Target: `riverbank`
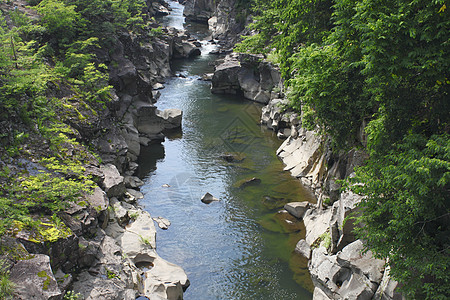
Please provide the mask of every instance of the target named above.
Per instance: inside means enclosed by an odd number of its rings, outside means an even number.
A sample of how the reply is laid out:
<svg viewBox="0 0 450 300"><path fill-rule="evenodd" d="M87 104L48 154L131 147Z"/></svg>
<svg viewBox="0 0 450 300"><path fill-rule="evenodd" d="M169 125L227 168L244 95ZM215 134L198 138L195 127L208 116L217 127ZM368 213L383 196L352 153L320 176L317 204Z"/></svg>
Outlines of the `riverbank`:
<svg viewBox="0 0 450 300"><path fill-rule="evenodd" d="M313 299L342 299L346 298L365 299L393 299L400 296L396 290L398 283L389 278L389 269L385 267L385 261L375 259L370 251L363 254L363 242L356 239L353 230L356 225L349 217L357 212L357 205L363 197L349 192L341 192L338 181L352 176L355 167L362 165L367 156L363 150L353 149L348 152L333 153L329 139L315 131L309 131L302 127L300 116L288 108L288 104L283 92L283 84L278 68L257 55L233 53L227 56L216 68L212 81L212 91L218 93L243 94L247 99L268 104L262 109L261 124L274 131L278 137L285 140L276 152L285 165L284 169L313 191L317 200L317 204L302 202L289 203L284 207L287 211L305 223L306 237L297 242L296 251L309 260L308 267L315 286ZM360 142L365 143L365 136L361 127Z"/></svg>
<svg viewBox="0 0 450 300"><path fill-rule="evenodd" d="M169 13L168 4L163 1L147 1L143 16L147 18L150 33L141 34L121 28L118 35L107 36L115 47L95 49L96 63L107 67L109 74L100 78L109 78L110 87L107 101L92 105L66 82L50 85L48 91L57 105L63 104L56 117L52 118L49 126L45 120L30 129L25 124L1 122L2 128L8 128L9 133L22 131L20 140L1 153L2 202L17 193L36 190L31 200L44 203L30 211L26 218L14 219L1 237L1 274L9 288L2 289L2 296L18 299L62 299L67 293L86 299L135 299L140 296L158 299L182 299L184 290L189 286L189 280L181 268L162 259L156 252L156 230L151 216L136 204L144 196L138 191L143 182L134 175L138 167L137 161L142 146L160 142L164 137L164 131L181 127L182 111L175 109L159 110L154 106L165 78L172 75L170 61L176 58L187 58L200 54L200 44L182 31L171 28L161 28L150 18ZM22 1L11 1L0 6L8 25L15 29L14 14L22 14L37 23L41 16ZM57 199L67 197L67 189L74 200L60 203L56 208ZM71 190L79 178L86 178L86 187L80 184L77 190ZM73 163L66 166L59 165L59 159ZM47 197L53 197L54 205L47 205ZM11 217L17 218L13 209ZM55 150L57 157L50 157ZM92 187L93 193L87 191Z"/></svg>
<svg viewBox="0 0 450 300"><path fill-rule="evenodd" d="M287 211L304 222L306 230L305 238L297 242L296 251L309 260L308 266L314 283L314 299L335 299L352 298L377 299L391 299L402 296L397 292L398 283L389 277L389 269L385 265L385 261L375 259L370 251L362 255L364 246L362 240L357 240L353 232L356 225L350 217L358 213L358 204L363 197L349 192L341 192L341 187L338 182L354 175L354 169L364 163L368 156L363 150L354 148L347 152L333 152L330 139L323 135L319 134L318 130L309 131L301 125L301 116L290 109L287 101L284 97L284 86L279 69L260 55L234 53L227 56L217 64L212 80L211 92L222 94L242 94L249 100L266 104L262 110L261 124L274 131L279 138L285 140L275 153L285 164L284 169L313 191L317 200L314 205L304 202L289 203L284 207ZM363 123L357 135L358 142L365 146L367 142ZM209 22L210 28L214 30L214 26Z"/></svg>

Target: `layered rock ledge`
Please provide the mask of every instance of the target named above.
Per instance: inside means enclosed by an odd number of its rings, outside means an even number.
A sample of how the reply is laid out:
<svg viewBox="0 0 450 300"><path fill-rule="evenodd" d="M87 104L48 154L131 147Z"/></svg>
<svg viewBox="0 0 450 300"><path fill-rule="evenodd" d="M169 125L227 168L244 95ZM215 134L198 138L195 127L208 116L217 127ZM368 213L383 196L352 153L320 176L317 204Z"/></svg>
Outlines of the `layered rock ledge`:
<svg viewBox="0 0 450 300"><path fill-rule="evenodd" d="M18 224L14 230L1 238L0 266L4 272L10 272L10 279L15 284L14 299L62 299L68 290L82 295L83 299L133 300L140 295L152 299L182 299L184 290L189 286L189 281L182 268L163 259L156 253L156 229L151 216L136 204L143 197L138 188L144 184L135 174L138 167L136 161L141 152L141 148L164 139L164 131L180 128L182 121L182 111L176 108L159 111L155 104L166 77L172 75L169 63L172 59L192 57L200 54L200 43L183 31L172 28L163 28L160 36L139 35L124 31L112 37L114 46L110 49L97 49L95 54L97 59L108 66L111 90L111 100L103 108L85 114L85 118L69 117L65 120L79 145L67 145L66 155L76 152L86 155L85 173L93 178L96 185L92 193L85 194L53 217L36 214L29 216L38 223L33 229ZM11 176L16 176L22 172L30 173L45 170L37 163L42 152L29 152L38 159L11 159L7 161L0 160L0 168L6 166L12 170ZM149 17L168 13L167 2L146 0ZM82 111L83 106L74 99L72 105ZM91 149L82 145L84 141L89 141Z"/></svg>
<svg viewBox="0 0 450 300"><path fill-rule="evenodd" d="M279 97L279 92L282 87L281 75L278 69L272 64L263 60L263 55L242 54L233 53L228 55L216 66L214 74L212 78L211 92L219 94L242 94L247 99L261 103L266 104L272 99Z"/></svg>
<svg viewBox="0 0 450 300"><path fill-rule="evenodd" d="M334 153L329 140L321 135L315 130L309 131L302 127L301 116L289 109L287 100L282 97L278 99L273 99L262 109L261 124L275 131L278 137L285 140L276 152L285 165L284 170L288 171L305 185L313 190L317 198L317 204L310 204L305 212L305 206L296 203L288 204L286 209L295 216L303 219L306 229L306 237L298 242L295 251L309 259L308 267L315 287L313 300L346 299L402 299L401 294L397 291L398 283L390 278L389 270L386 266L385 261L374 258L370 251L364 252L364 245L362 240L357 240L352 230L357 226L349 216L359 213L357 204L361 201L362 197L351 192L341 192L338 180L353 176L354 168L362 164L368 156L363 150L353 149L347 152ZM361 133L358 138L361 143L366 143L362 125Z"/></svg>

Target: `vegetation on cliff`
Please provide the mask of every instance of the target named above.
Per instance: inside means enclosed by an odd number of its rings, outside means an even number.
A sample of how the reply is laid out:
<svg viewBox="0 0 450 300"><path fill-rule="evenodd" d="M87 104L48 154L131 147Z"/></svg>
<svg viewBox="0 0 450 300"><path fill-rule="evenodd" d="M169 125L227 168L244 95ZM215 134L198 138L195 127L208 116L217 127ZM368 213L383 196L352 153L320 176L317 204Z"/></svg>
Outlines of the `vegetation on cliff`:
<svg viewBox="0 0 450 300"><path fill-rule="evenodd" d="M11 1L1 0L0 5L0 227L0 234L11 233L18 225L35 227L38 221L30 216L42 214L56 217L55 213L65 208L69 201L80 202L79 197L93 188L95 179L86 172L85 166L91 164L98 165L99 160L86 137L81 135L77 128L82 127L93 133L102 132L97 119L110 100L110 90L108 68L95 54L113 48L114 41L121 32L143 32L152 21L148 16L146 2L142 0L92 0L88 1L54 0Z"/></svg>
<svg viewBox="0 0 450 300"><path fill-rule="evenodd" d="M413 298L446 299L450 293L449 275L450 259L449 221L450 189L450 94L450 12L445 0L380 1L376 0L254 0L255 21L250 26L256 34L244 38L236 50L263 53L279 64L287 85L292 107L302 114L303 125L311 128L315 127L332 138L335 150L365 146L370 156L365 166L359 168L351 181L353 190L366 196L360 205L362 216L358 219L364 226L358 230L359 235L379 257L388 258L392 276L403 284L406 295ZM357 138L357 133L366 121L367 145L361 145Z"/></svg>

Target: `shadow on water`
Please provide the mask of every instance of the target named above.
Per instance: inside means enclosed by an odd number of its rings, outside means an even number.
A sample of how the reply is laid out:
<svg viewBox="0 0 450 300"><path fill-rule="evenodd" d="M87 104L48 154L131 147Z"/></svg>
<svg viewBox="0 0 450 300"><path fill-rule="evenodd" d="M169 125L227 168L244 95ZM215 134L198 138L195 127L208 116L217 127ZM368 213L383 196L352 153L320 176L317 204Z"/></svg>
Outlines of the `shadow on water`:
<svg viewBox="0 0 450 300"><path fill-rule="evenodd" d="M153 143L146 147L141 147L141 151L140 155L138 159L138 164L139 166L137 172L137 177L143 178L147 176L156 170L157 166L157 162L163 160L165 156L165 152L163 144L158 143Z"/></svg>

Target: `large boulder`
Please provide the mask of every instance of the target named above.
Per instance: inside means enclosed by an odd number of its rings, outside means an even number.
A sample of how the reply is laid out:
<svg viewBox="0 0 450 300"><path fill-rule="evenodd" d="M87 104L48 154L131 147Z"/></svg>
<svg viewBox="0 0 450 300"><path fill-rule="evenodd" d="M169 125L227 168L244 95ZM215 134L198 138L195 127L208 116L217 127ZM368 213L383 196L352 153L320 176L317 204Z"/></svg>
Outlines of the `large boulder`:
<svg viewBox="0 0 450 300"><path fill-rule="evenodd" d="M109 197L120 197L124 194L125 190L124 177L120 175L120 174L116 166L112 164L107 164L100 167L101 171L103 172L105 176L103 183L104 189Z"/></svg>
<svg viewBox="0 0 450 300"><path fill-rule="evenodd" d="M112 275L108 276L95 276L86 271L79 273L76 283L74 283L73 288L74 291L81 294L85 300L96 300L100 299L105 300L132 300L136 299L136 292L132 289L127 289L126 285L120 280Z"/></svg>
<svg viewBox="0 0 450 300"><path fill-rule="evenodd" d="M228 58L223 63L216 67L214 74L211 81L211 92L218 94L237 94L240 90L240 85L238 77L241 70L241 66L240 62L236 59L232 59Z"/></svg>
<svg viewBox="0 0 450 300"><path fill-rule="evenodd" d="M309 260L311 256L311 248L309 244L303 239L301 239L296 245L295 249L294 251L302 255Z"/></svg>
<svg viewBox="0 0 450 300"><path fill-rule="evenodd" d="M336 255L329 255L327 251L324 247L320 247L313 250L311 260L309 267L312 279L316 287L321 289L321 293L332 299L348 299L367 300L372 299L382 280L384 271L385 261L373 258L371 252L363 253L363 243L359 240L347 246L340 252Z"/></svg>
<svg viewBox="0 0 450 300"><path fill-rule="evenodd" d="M173 58L188 58L201 55L201 51L200 49L201 45L197 42L184 39L180 39L182 40L176 41L174 42L173 51Z"/></svg>
<svg viewBox="0 0 450 300"><path fill-rule="evenodd" d="M302 202L291 202L284 205L284 209L297 218L301 219L303 217L310 206L310 203L306 201Z"/></svg>
<svg viewBox="0 0 450 300"><path fill-rule="evenodd" d="M157 116L161 118L163 121L163 125L164 129L171 129L180 128L182 124L182 117L183 113L182 110L178 109L167 109L163 111L157 111Z"/></svg>
<svg viewBox="0 0 450 300"><path fill-rule="evenodd" d="M32 258L18 261L11 270L10 275L10 280L15 284L14 295L14 299L20 299L27 300L31 299L42 300L54 300L61 299L63 295L59 288L50 265L50 257L46 255L37 254L32 256Z"/></svg>
<svg viewBox="0 0 450 300"><path fill-rule="evenodd" d="M224 59L223 63L217 66L212 79L211 92L221 94L236 94L242 92L245 98L258 102L266 104L272 99L272 89L280 88L281 84L281 77L278 70L270 63L263 61L263 56L247 54L234 54L229 55Z"/></svg>
<svg viewBox="0 0 450 300"><path fill-rule="evenodd" d="M151 269L145 272L144 286L143 288L144 294L151 299L154 297L159 297L163 299L176 300L183 299L183 291L186 290L190 283L187 276L182 268L163 259L156 254L151 261L152 265Z"/></svg>

